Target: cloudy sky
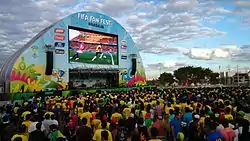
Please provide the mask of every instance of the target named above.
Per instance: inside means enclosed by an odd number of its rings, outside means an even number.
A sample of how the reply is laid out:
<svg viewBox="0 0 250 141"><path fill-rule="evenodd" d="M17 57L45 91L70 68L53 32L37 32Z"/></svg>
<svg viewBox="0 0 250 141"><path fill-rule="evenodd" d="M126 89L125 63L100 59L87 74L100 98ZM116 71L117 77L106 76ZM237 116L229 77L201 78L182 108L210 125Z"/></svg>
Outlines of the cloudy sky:
<svg viewBox="0 0 250 141"><path fill-rule="evenodd" d="M244 71L250 68L250 0L0 0L0 63L2 64L4 60L40 31L54 22L70 14L81 11L95 11L109 15L119 22L129 31L141 52L141 54L146 71L149 78L156 77L163 71L171 72L177 68L189 65L208 67L215 71L219 70L220 65L222 70L227 70L229 66L231 71L235 71L238 64L239 70Z"/></svg>

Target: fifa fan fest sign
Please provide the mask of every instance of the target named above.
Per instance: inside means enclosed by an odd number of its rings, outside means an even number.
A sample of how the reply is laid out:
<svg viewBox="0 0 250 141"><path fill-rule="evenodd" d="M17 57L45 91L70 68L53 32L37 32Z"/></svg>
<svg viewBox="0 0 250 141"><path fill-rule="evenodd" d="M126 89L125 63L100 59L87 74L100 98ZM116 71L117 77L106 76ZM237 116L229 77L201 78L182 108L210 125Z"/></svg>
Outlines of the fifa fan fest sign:
<svg viewBox="0 0 250 141"><path fill-rule="evenodd" d="M78 19L87 21L88 23L89 21L89 25L93 25L93 26L97 25L95 26L100 26L100 24L102 29L103 27L102 28L103 24L105 26L110 26L112 22L113 21L105 19L100 16L101 17L97 17L90 15L90 16L86 14L78 13Z"/></svg>

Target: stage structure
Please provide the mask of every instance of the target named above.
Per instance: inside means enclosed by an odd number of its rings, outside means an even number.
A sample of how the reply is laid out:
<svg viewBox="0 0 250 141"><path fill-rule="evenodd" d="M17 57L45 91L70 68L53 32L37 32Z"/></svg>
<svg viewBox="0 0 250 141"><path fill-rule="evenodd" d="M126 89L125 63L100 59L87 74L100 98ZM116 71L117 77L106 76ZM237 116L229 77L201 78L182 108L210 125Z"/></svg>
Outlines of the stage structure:
<svg viewBox="0 0 250 141"><path fill-rule="evenodd" d="M80 12L71 15L44 29L20 49L11 57L6 61L2 68L1 75L1 82L4 87L4 91L12 93L23 92L31 92L60 89L61 90L65 89L69 86L76 88L106 88L122 86L123 87L139 85L143 85L146 83L145 74L140 55L131 37L123 27L113 19L110 17L99 13L91 12Z"/></svg>

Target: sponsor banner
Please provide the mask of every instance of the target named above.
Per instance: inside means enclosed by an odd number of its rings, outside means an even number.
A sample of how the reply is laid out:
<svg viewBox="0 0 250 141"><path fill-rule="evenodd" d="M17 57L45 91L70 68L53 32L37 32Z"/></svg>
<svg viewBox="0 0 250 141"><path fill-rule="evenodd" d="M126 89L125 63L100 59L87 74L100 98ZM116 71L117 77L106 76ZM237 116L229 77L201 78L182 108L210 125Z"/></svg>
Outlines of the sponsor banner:
<svg viewBox="0 0 250 141"><path fill-rule="evenodd" d="M123 46L122 44L121 48L123 49L127 49L127 46Z"/></svg>
<svg viewBox="0 0 250 141"><path fill-rule="evenodd" d="M122 54L121 59L122 59L126 60L127 58L127 56L123 55Z"/></svg>
<svg viewBox="0 0 250 141"><path fill-rule="evenodd" d="M54 46L56 47L54 48L64 48L65 47L65 43L61 42L55 42Z"/></svg>
<svg viewBox="0 0 250 141"><path fill-rule="evenodd" d="M63 34L65 33L65 29L61 28L56 28L55 30L54 28L54 33Z"/></svg>
<svg viewBox="0 0 250 141"><path fill-rule="evenodd" d="M121 50L121 53L126 55L127 54L127 50Z"/></svg>
<svg viewBox="0 0 250 141"><path fill-rule="evenodd" d="M56 49L55 52L57 54L64 54L65 52L65 50L61 49Z"/></svg>
<svg viewBox="0 0 250 141"><path fill-rule="evenodd" d="M127 41L126 40L122 40L121 43L121 48L123 49L127 49Z"/></svg>
<svg viewBox="0 0 250 141"><path fill-rule="evenodd" d="M58 40L62 41L65 40L65 36L57 35L55 35L54 38L54 40Z"/></svg>

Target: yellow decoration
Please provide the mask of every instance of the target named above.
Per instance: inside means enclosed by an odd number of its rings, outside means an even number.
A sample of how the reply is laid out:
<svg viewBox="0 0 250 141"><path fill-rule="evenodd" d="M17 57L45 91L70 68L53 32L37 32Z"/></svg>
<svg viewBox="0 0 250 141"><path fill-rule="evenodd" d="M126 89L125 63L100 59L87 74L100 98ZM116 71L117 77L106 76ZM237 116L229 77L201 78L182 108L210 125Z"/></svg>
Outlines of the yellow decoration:
<svg viewBox="0 0 250 141"><path fill-rule="evenodd" d="M60 85L64 88L66 88L68 84L66 83L68 82L59 82Z"/></svg>
<svg viewBox="0 0 250 141"><path fill-rule="evenodd" d="M19 92L20 88L20 85L18 83L13 89L14 94L15 93Z"/></svg>
<svg viewBox="0 0 250 141"><path fill-rule="evenodd" d="M45 75L45 67L41 64L39 64L33 67L35 68L33 68L37 73L41 74L41 78L45 79L46 80L51 80L51 76L47 75Z"/></svg>
<svg viewBox="0 0 250 141"><path fill-rule="evenodd" d="M36 81L38 80L34 80L31 82L29 78L28 80L28 86L30 91L40 91L45 87L43 85L39 83L40 81L41 80Z"/></svg>

